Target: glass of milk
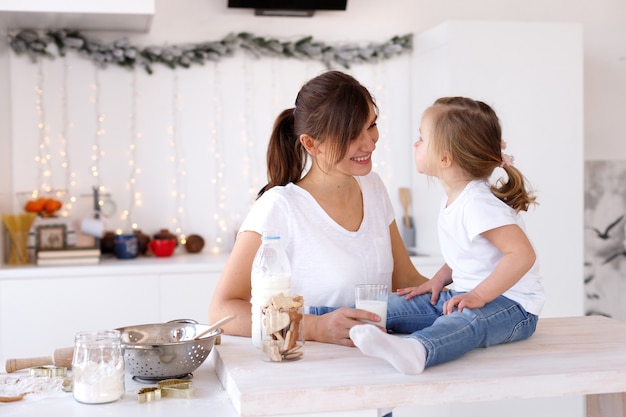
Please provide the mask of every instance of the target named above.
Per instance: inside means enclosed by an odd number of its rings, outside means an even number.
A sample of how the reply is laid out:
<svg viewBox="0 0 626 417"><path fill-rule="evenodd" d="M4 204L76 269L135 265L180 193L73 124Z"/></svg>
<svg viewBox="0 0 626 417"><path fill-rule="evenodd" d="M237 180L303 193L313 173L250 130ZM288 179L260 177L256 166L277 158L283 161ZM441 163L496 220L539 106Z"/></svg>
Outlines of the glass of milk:
<svg viewBox="0 0 626 417"><path fill-rule="evenodd" d="M381 322L366 322L377 325L382 327L386 327L387 309L388 287L387 285L379 284L361 284L356 286L355 293L355 308L365 310L374 313L381 317Z"/></svg>

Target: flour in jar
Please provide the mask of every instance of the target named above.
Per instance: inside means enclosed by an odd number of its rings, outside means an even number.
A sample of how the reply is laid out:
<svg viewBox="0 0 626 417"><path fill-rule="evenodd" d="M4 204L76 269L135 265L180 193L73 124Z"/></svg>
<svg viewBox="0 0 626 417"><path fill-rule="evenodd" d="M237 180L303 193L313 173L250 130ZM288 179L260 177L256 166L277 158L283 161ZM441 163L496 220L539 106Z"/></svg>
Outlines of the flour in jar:
<svg viewBox="0 0 626 417"><path fill-rule="evenodd" d="M121 398L125 392L124 375L124 366L123 361L105 363L87 362L77 367L73 367L74 380L73 385L73 394L75 399L82 403L94 404L112 402Z"/></svg>

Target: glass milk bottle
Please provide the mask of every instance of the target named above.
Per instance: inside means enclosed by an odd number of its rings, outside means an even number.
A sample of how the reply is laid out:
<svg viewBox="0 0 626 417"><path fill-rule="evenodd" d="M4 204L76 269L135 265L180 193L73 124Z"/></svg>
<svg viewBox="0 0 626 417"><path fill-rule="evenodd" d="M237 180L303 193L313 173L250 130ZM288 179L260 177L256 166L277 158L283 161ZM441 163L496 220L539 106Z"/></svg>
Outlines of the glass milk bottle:
<svg viewBox="0 0 626 417"><path fill-rule="evenodd" d="M125 372L122 349L120 343L120 332L116 330L105 330L103 331L89 331L77 333L75 337L75 345L72 363L73 379L73 397L79 402L87 404L97 404L113 402L119 400L125 393Z"/></svg>
<svg viewBox="0 0 626 417"><path fill-rule="evenodd" d="M291 288L291 270L289 260L281 244L279 234L275 232L263 232L261 245L256 254L252 265L251 280L251 301L252 323L252 342L255 347L261 348L261 319L262 309L271 297L279 293L289 295Z"/></svg>

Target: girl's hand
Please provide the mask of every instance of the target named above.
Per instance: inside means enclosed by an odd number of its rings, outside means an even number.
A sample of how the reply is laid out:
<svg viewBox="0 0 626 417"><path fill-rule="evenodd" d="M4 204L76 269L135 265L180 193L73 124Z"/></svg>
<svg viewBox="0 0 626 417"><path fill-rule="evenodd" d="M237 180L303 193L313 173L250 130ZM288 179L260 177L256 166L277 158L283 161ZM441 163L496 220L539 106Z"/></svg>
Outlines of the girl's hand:
<svg viewBox="0 0 626 417"><path fill-rule="evenodd" d="M368 320L376 323L380 321L380 317L373 313L363 310L348 308L344 307L319 316L313 315L307 315L305 319L305 331L307 334L306 340L313 340L326 343L330 343L353 347L355 346L349 336L349 331L353 326L363 324L362 320Z"/></svg>
<svg viewBox="0 0 626 417"><path fill-rule="evenodd" d="M414 297L424 294L431 293L431 304L434 305L437 303L440 293L445 285L434 278L429 281L417 287L412 287L402 288L397 290L397 294L400 296L405 296L405 300L409 300Z"/></svg>
<svg viewBox="0 0 626 417"><path fill-rule="evenodd" d="M398 296L405 296L405 300L409 300L414 297L424 294L432 292L433 285L430 281L428 282L416 287L399 288L396 292Z"/></svg>
<svg viewBox="0 0 626 417"><path fill-rule="evenodd" d="M449 314L455 311L455 307L460 313L466 307L471 309L483 307L486 304L482 298L474 291L469 291L471 292L456 295L444 303L443 308L443 314Z"/></svg>

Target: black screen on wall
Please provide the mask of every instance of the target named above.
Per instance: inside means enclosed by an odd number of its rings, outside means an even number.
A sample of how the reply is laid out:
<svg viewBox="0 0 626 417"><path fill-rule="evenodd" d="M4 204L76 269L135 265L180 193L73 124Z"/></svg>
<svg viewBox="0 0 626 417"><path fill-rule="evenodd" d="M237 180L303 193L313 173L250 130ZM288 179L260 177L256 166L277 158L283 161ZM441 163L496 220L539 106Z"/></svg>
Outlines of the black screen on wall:
<svg viewBox="0 0 626 417"><path fill-rule="evenodd" d="M267 9L298 10L346 10L347 0L263 0L228 0L228 7L233 8L244 8Z"/></svg>

